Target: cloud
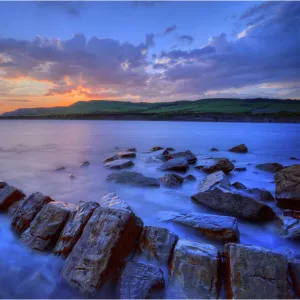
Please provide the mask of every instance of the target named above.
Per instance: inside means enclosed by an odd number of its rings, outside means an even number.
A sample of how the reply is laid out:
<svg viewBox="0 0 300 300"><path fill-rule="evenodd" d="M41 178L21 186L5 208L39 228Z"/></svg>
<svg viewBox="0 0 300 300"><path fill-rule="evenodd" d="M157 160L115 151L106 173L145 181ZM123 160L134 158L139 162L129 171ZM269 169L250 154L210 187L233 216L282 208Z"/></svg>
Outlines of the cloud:
<svg viewBox="0 0 300 300"><path fill-rule="evenodd" d="M60 11L64 13L73 18L77 18L80 17L81 13L84 8L85 3L84 2L64 1L52 1L46 2L48 1L44 1L42 2L36 2L37 7L42 11L45 11L45 13L49 13L49 11L51 11L55 12Z"/></svg>
<svg viewBox="0 0 300 300"><path fill-rule="evenodd" d="M163 33L163 35L166 35L170 33L175 31L177 28L177 27L175 24L171 26L166 28Z"/></svg>
<svg viewBox="0 0 300 300"><path fill-rule="evenodd" d="M31 102L31 100L25 99L6 99L8 100L3 100L7 102L11 102L26 103Z"/></svg>
<svg viewBox="0 0 300 300"><path fill-rule="evenodd" d="M188 35L182 35L177 38L177 39L182 42L184 43L191 44L194 42L194 38L192 36Z"/></svg>

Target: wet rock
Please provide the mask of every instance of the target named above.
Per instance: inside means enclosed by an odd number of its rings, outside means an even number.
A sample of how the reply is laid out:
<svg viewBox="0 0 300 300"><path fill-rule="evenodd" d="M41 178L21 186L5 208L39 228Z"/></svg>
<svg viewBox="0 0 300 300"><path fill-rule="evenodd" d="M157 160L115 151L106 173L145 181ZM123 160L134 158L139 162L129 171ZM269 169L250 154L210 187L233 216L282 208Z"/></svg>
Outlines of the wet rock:
<svg viewBox="0 0 300 300"><path fill-rule="evenodd" d="M137 152L136 148L131 148L127 149L126 153L127 152Z"/></svg>
<svg viewBox="0 0 300 300"><path fill-rule="evenodd" d="M169 173L160 178L161 183L165 186L168 187L172 187L182 185L184 178L174 173Z"/></svg>
<svg viewBox="0 0 300 300"><path fill-rule="evenodd" d="M276 197L277 205L283 208L291 209L300 210L300 164L296 164L283 169L279 172L275 174L276 190Z"/></svg>
<svg viewBox="0 0 300 300"><path fill-rule="evenodd" d="M227 279L227 298L242 299L277 299L292 298L293 296L289 289L289 284L287 279L288 263L286 256L263 248L229 243L225 247L226 274L225 278Z"/></svg>
<svg viewBox="0 0 300 300"><path fill-rule="evenodd" d="M140 173L135 172L123 171L122 172L110 174L107 178L107 180L116 182L117 183L130 184L140 186L157 187L161 186L159 180L154 178L148 177L145 176Z"/></svg>
<svg viewBox="0 0 300 300"><path fill-rule="evenodd" d="M186 158L174 158L169 160L161 166L158 168L161 170L167 171L171 171L186 172L189 166L188 167L188 162Z"/></svg>
<svg viewBox="0 0 300 300"><path fill-rule="evenodd" d="M234 169L234 165L226 158L218 158L214 159L208 160L203 164L200 164L196 166L197 169L201 169L206 172L211 173L219 171L223 171L226 174L230 172Z"/></svg>
<svg viewBox="0 0 300 300"><path fill-rule="evenodd" d="M21 190L9 185L2 182L2 188L0 188L0 211L5 211L14 203L19 201L26 196L25 195Z"/></svg>
<svg viewBox="0 0 300 300"><path fill-rule="evenodd" d="M15 202L7 209L7 214L12 217L13 217L13 216L18 208L19 206L24 200L22 198L22 200Z"/></svg>
<svg viewBox="0 0 300 300"><path fill-rule="evenodd" d="M170 257L174 247L178 239L177 235L165 228L149 226L145 226L143 230L141 236L138 248L140 252L144 254L149 260L156 260L161 263L165 264L169 263Z"/></svg>
<svg viewBox="0 0 300 300"><path fill-rule="evenodd" d="M84 292L92 294L106 282L119 275L121 269L125 260L134 249L138 238L142 229L140 225L140 220L131 212L127 210L121 209L104 208L98 207L94 212L84 229L83 233L66 260L62 271L62 275L65 280L69 284Z"/></svg>
<svg viewBox="0 0 300 300"><path fill-rule="evenodd" d="M171 291L171 295L168 295L169 298L214 298L214 299L218 298L220 287L220 254L217 248L211 245L198 243L180 239L176 245L170 269L171 271L169 288ZM173 288L175 293L172 293Z"/></svg>
<svg viewBox="0 0 300 300"><path fill-rule="evenodd" d="M208 214L198 213L190 213L186 214L182 214L174 218L173 221L196 229L208 236L225 241L235 242L239 240L239 233L237 219L233 217Z"/></svg>
<svg viewBox="0 0 300 300"><path fill-rule="evenodd" d="M196 181L197 180L195 176L190 174L190 175L185 176L184 179L184 180L191 181Z"/></svg>
<svg viewBox="0 0 300 300"><path fill-rule="evenodd" d="M197 162L197 157L189 150L187 150L183 152L179 152L173 153L171 154L171 158L186 158L188 162L188 164L193 164Z"/></svg>
<svg viewBox="0 0 300 300"><path fill-rule="evenodd" d="M135 152L131 152L126 151L122 152L118 152L116 153L116 157L121 158L134 158L136 157L136 153Z"/></svg>
<svg viewBox="0 0 300 300"><path fill-rule="evenodd" d="M156 146L152 148L151 147L150 152L153 152L164 149L165 148L158 146Z"/></svg>
<svg viewBox="0 0 300 300"><path fill-rule="evenodd" d="M67 257L70 253L77 242L81 236L85 226L96 208L99 207L99 204L95 202L81 202L77 210L71 211L66 223L53 250L55 254L63 257Z"/></svg>
<svg viewBox="0 0 300 300"><path fill-rule="evenodd" d="M61 167L57 167L54 171L61 171L66 170L66 167L62 166Z"/></svg>
<svg viewBox="0 0 300 300"><path fill-rule="evenodd" d="M53 201L49 196L45 196L41 193L38 192L31 195L26 199L20 202L17 208L16 209L12 219L12 227L19 233L23 233L30 225L32 221L35 217L40 211L43 207L43 206L52 201Z"/></svg>
<svg viewBox="0 0 300 300"><path fill-rule="evenodd" d="M248 151L248 149L245 144L241 144L239 145L234 147L228 150L228 151L238 153L247 153Z"/></svg>
<svg viewBox="0 0 300 300"><path fill-rule="evenodd" d="M113 169L123 169L128 168L134 166L134 163L132 161L128 160L118 159L119 160L110 161L112 162L107 162L105 165L106 168Z"/></svg>
<svg viewBox="0 0 300 300"><path fill-rule="evenodd" d="M291 238L291 239L300 237L300 221L299 219L291 218L293 217L283 216L285 217L280 217L281 228L280 235L285 238Z"/></svg>
<svg viewBox="0 0 300 300"><path fill-rule="evenodd" d="M166 150L170 152L175 151L175 149L171 147L167 147Z"/></svg>
<svg viewBox="0 0 300 300"><path fill-rule="evenodd" d="M289 269L292 281L293 287L294 290L297 296L300 297L300 260L293 260L289 262Z"/></svg>
<svg viewBox="0 0 300 300"><path fill-rule="evenodd" d="M245 192L252 196L256 199L263 202L266 201L266 202L270 201L274 201L275 199L272 194L268 191L264 189L256 188L249 188L251 189L246 189Z"/></svg>
<svg viewBox="0 0 300 300"><path fill-rule="evenodd" d="M71 211L75 209L73 206L58 202L51 202L45 205L44 205L40 212L36 216L31 223L29 228L21 235L21 241L27 245L32 249L42 251L53 247L58 239L60 234Z"/></svg>
<svg viewBox="0 0 300 300"><path fill-rule="evenodd" d="M226 190L230 190L230 184L229 180L226 176L223 171L217 171L205 177L200 183L198 187L199 192L205 192L213 189L216 187L218 187Z"/></svg>
<svg viewBox="0 0 300 300"><path fill-rule="evenodd" d="M7 186L7 183L2 181L0 181L0 189L5 188L3 187Z"/></svg>
<svg viewBox="0 0 300 300"><path fill-rule="evenodd" d="M112 156L107 158L103 161L104 164L118 159L118 157L116 156Z"/></svg>
<svg viewBox="0 0 300 300"><path fill-rule="evenodd" d="M284 216L289 216L300 220L300 211L288 210L284 210L283 213Z"/></svg>
<svg viewBox="0 0 300 300"><path fill-rule="evenodd" d="M235 171L242 172L240 171L245 171L248 169L245 167L235 167L234 170Z"/></svg>
<svg viewBox="0 0 300 300"><path fill-rule="evenodd" d="M291 157L288 159L293 160L300 160L296 157Z"/></svg>
<svg viewBox="0 0 300 300"><path fill-rule="evenodd" d="M128 261L121 277L120 290L120 299L146 299L150 298L151 292L156 292L163 289L165 284L162 271L158 268L154 266L140 263L132 261Z"/></svg>
<svg viewBox="0 0 300 300"><path fill-rule="evenodd" d="M241 217L251 220L255 220L264 221L273 219L275 215L273 211L269 206L264 203L252 198L252 197L245 195L222 190L218 188L205 192L200 192L192 196L192 200L196 201L196 202L211 208L215 210Z"/></svg>
<svg viewBox="0 0 300 300"><path fill-rule="evenodd" d="M242 189L243 190L247 189L247 187L241 183L239 182L233 182L235 183L231 184L232 186L239 190Z"/></svg>
<svg viewBox="0 0 300 300"><path fill-rule="evenodd" d="M264 171L275 173L283 169L284 168L283 165L282 165L278 163L264 163L262 164L257 164L256 167L257 168Z"/></svg>
<svg viewBox="0 0 300 300"><path fill-rule="evenodd" d="M71 173L67 176L71 179L75 179L76 177L72 174Z"/></svg>
<svg viewBox="0 0 300 300"><path fill-rule="evenodd" d="M154 156L152 157L163 161L167 161L171 158L170 154L168 150L160 150L153 152L153 154Z"/></svg>
<svg viewBox="0 0 300 300"><path fill-rule="evenodd" d="M215 152L220 151L216 148L211 148L210 150L211 152Z"/></svg>
<svg viewBox="0 0 300 300"><path fill-rule="evenodd" d="M107 207L119 209L125 209L131 211L132 211L131 207L129 206L127 202L121 199L120 198L118 194L114 192L110 192L112 193L107 193L106 195L102 196L100 200L99 201L100 206L103 207Z"/></svg>
<svg viewBox="0 0 300 300"><path fill-rule="evenodd" d="M85 161L83 162L78 166L81 167L85 167L91 164L90 163L89 161Z"/></svg>

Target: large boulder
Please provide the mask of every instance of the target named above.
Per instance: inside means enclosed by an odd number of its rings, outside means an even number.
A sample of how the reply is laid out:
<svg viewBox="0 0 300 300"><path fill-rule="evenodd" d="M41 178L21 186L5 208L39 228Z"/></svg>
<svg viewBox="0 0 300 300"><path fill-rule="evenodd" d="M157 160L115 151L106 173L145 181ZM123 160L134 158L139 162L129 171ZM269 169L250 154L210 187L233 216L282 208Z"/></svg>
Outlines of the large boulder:
<svg viewBox="0 0 300 300"><path fill-rule="evenodd" d="M136 153L134 152L122 151L124 152L117 152L116 155L117 158L134 158L136 157Z"/></svg>
<svg viewBox="0 0 300 300"><path fill-rule="evenodd" d="M31 249L42 251L53 247L57 241L61 232L70 213L75 207L68 205L64 203L56 202L50 202L44 206L31 223L29 228L21 235L21 241L28 245Z"/></svg>
<svg viewBox="0 0 300 300"><path fill-rule="evenodd" d="M154 178L148 177L145 176L140 173L135 172L123 171L122 172L110 174L107 178L107 180L116 182L117 183L130 184L140 186L157 187L161 186L159 180Z"/></svg>
<svg viewBox="0 0 300 300"><path fill-rule="evenodd" d="M205 192L200 192L192 196L192 200L196 201L196 202L211 208L215 210L252 220L264 221L272 219L276 216L275 215L272 209L264 203L245 195L222 190L218 188Z"/></svg>
<svg viewBox="0 0 300 300"><path fill-rule="evenodd" d="M165 186L168 187L172 187L182 185L184 178L174 173L169 173L160 178L161 183Z"/></svg>
<svg viewBox="0 0 300 300"><path fill-rule="evenodd" d="M263 163L261 164L257 164L256 167L258 169L269 172L275 173L280 171L284 168L283 165L282 165L278 163Z"/></svg>
<svg viewBox="0 0 300 300"><path fill-rule="evenodd" d="M205 192L213 189L216 187L218 187L226 190L230 190L230 182L226 175L225 175L223 171L217 171L205 177L200 183L198 187L199 192Z"/></svg>
<svg viewBox="0 0 300 300"><path fill-rule="evenodd" d="M223 216L210 214L196 213L187 213L189 214L184 214L177 216L173 220L174 222L188 226L198 230L208 236L225 241L231 242L235 242L239 240L239 236L238 223L236 218L228 216Z"/></svg>
<svg viewBox="0 0 300 300"><path fill-rule="evenodd" d="M289 289L288 276L288 261L285 255L268 250L263 248L230 243L225 246L226 277L225 275L227 294L227 298L242 299L277 299L292 298L293 296Z"/></svg>
<svg viewBox="0 0 300 300"><path fill-rule="evenodd" d="M169 160L159 167L160 170L169 171L175 171L182 172L186 172L189 166L188 167L188 162L186 158L174 158Z"/></svg>
<svg viewBox="0 0 300 300"><path fill-rule="evenodd" d="M1 182L0 189L0 211L5 211L14 203L19 201L25 197L25 194L20 190L14 187L9 185L4 182Z"/></svg>
<svg viewBox="0 0 300 300"><path fill-rule="evenodd" d="M119 209L125 209L131 211L132 211L131 207L129 206L127 202L121 199L117 193L113 192L106 194L100 198L99 203L101 207L107 207Z"/></svg>
<svg viewBox="0 0 300 300"><path fill-rule="evenodd" d="M247 153L248 151L248 149L245 144L241 144L239 145L238 145L228 150L228 151L238 153Z"/></svg>
<svg viewBox="0 0 300 300"><path fill-rule="evenodd" d="M220 254L217 248L211 245L198 243L180 239L175 248L171 264L170 271L171 271L169 283L170 295L167 297L174 298L218 298L220 287Z"/></svg>
<svg viewBox="0 0 300 300"><path fill-rule="evenodd" d="M186 158L188 162L188 164L193 164L197 162L197 157L189 150L187 150L183 152L178 152L170 154L171 158Z"/></svg>
<svg viewBox="0 0 300 300"><path fill-rule="evenodd" d="M43 207L43 206L52 201L53 201L49 196L45 196L41 193L38 192L31 195L26 199L20 202L16 209L12 219L12 227L19 233L23 233L30 225L32 221L35 217L40 211Z"/></svg>
<svg viewBox="0 0 300 300"><path fill-rule="evenodd" d="M124 209L104 208L100 207L96 209L86 225L80 238L67 258L63 267L62 274L63 278L71 285L84 292L93 294L99 288L107 281L118 276L125 260L134 250L139 236L142 230L140 220L130 211Z"/></svg>
<svg viewBox="0 0 300 300"><path fill-rule="evenodd" d="M156 260L163 264L167 264L170 258L174 247L178 239L177 235L165 228L149 226L147 226L143 229L139 243L138 249L143 255L147 257L148 260Z"/></svg>
<svg viewBox="0 0 300 300"><path fill-rule="evenodd" d="M289 269L292 281L293 288L299 299L300 295L300 260L293 260L289 262Z"/></svg>
<svg viewBox="0 0 300 300"><path fill-rule="evenodd" d="M106 168L113 169L123 169L128 168L134 166L134 163L132 161L123 159L119 159L115 160L108 162L104 165Z"/></svg>
<svg viewBox="0 0 300 300"><path fill-rule="evenodd" d="M196 166L197 169L201 169L206 172L211 173L219 171L223 171L226 174L231 172L234 168L234 166L231 161L226 158L217 158L213 159L210 159L203 162L205 163L201 163Z"/></svg>
<svg viewBox="0 0 300 300"><path fill-rule="evenodd" d="M152 293L156 293L163 290L165 284L163 276L163 272L158 268L154 266L132 261L128 261L123 271L120 281L120 299L147 299L152 298L151 295Z"/></svg>
<svg viewBox="0 0 300 300"><path fill-rule="evenodd" d="M66 223L64 228L61 233L53 251L57 255L64 257L68 256L77 242L81 236L85 226L96 208L99 207L99 204L95 202L81 202L77 210L73 210L70 215Z"/></svg>
<svg viewBox="0 0 300 300"><path fill-rule="evenodd" d="M275 174L276 190L276 199L277 203L281 208L294 209L300 209L300 164L297 164L283 169Z"/></svg>

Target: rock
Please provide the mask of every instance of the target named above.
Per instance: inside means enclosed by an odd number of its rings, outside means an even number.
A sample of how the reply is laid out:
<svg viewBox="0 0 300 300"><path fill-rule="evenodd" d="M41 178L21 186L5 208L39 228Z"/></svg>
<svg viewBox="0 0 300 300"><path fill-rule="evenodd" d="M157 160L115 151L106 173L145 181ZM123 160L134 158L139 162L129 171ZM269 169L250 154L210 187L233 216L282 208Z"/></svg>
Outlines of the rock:
<svg viewBox="0 0 300 300"><path fill-rule="evenodd" d="M169 289L174 289L174 294L168 295L168 298L214 298L214 299L218 298L220 287L220 266L221 262L220 258L220 254L217 248L211 245L198 243L180 239L175 248L173 258L171 263L170 272Z"/></svg>
<svg viewBox="0 0 300 300"><path fill-rule="evenodd" d="M296 157L291 157L288 159L293 160L300 160Z"/></svg>
<svg viewBox="0 0 300 300"><path fill-rule="evenodd" d="M243 190L247 189L247 187L241 183L239 182L235 182L232 184L231 185L237 189L243 189Z"/></svg>
<svg viewBox="0 0 300 300"><path fill-rule="evenodd" d="M14 217L13 216L18 208L19 206L24 200L22 198L22 200L15 202L7 209L7 212L8 216Z"/></svg>
<svg viewBox="0 0 300 300"><path fill-rule="evenodd" d="M277 205L283 208L291 209L300 210L300 164L296 164L285 168L275 174L276 190L276 197Z"/></svg>
<svg viewBox="0 0 300 300"><path fill-rule="evenodd" d="M186 158L188 162L188 164L192 164L196 163L197 159L197 157L189 150L187 150L183 152L179 152L173 153L171 154L171 158Z"/></svg>
<svg viewBox="0 0 300 300"><path fill-rule="evenodd" d="M235 193L228 191L224 191L218 188L205 192L200 192L192 196L192 200L211 208L215 210L252 220L264 221L273 219L275 215L272 209L266 204L246 195Z"/></svg>
<svg viewBox="0 0 300 300"><path fill-rule="evenodd" d="M72 174L71 173L67 176L71 179L75 179L76 177Z"/></svg>
<svg viewBox="0 0 300 300"><path fill-rule="evenodd" d="M197 169L201 169L206 172L211 173L218 171L222 171L226 174L230 172L234 169L234 165L226 158L215 158L217 159L208 160L203 164L197 165L196 167Z"/></svg>
<svg viewBox="0 0 300 300"><path fill-rule="evenodd" d="M199 192L205 192L213 189L216 187L218 187L226 190L230 190L230 182L226 176L223 171L217 171L205 177L200 183L198 187Z"/></svg>
<svg viewBox="0 0 300 300"><path fill-rule="evenodd" d="M131 207L123 200L121 200L117 193L113 192L112 193L108 193L102 197L101 198L99 201L100 206L103 207L107 207L119 209L125 209L131 211L132 211Z"/></svg>
<svg viewBox="0 0 300 300"><path fill-rule="evenodd" d="M134 152L129 152L125 151L123 152L117 152L116 155L117 158L134 158L136 157L136 153Z"/></svg>
<svg viewBox="0 0 300 300"><path fill-rule="evenodd" d="M107 162L105 165L106 168L113 169L123 169L128 168L134 166L134 163L132 161L128 160L118 159L119 160L110 161L112 162Z"/></svg>
<svg viewBox="0 0 300 300"><path fill-rule="evenodd" d="M85 167L91 164L90 163L89 161L85 161L83 162L78 166L81 167Z"/></svg>
<svg viewBox="0 0 300 300"><path fill-rule="evenodd" d="M285 238L289 238L291 239L300 237L300 220L298 219L293 218L291 217L285 216L280 218L281 222L281 230L280 235Z"/></svg>
<svg viewBox="0 0 300 300"><path fill-rule="evenodd" d="M184 180L191 181L196 181L197 180L195 176L190 174L190 175L185 176L184 179Z"/></svg>
<svg viewBox="0 0 300 300"><path fill-rule="evenodd" d="M283 169L284 168L283 165L282 165L278 163L264 163L262 164L257 164L256 167L257 168L264 171L275 173Z"/></svg>
<svg viewBox="0 0 300 300"><path fill-rule="evenodd" d="M127 152L137 152L136 148L130 148L125 151Z"/></svg>
<svg viewBox="0 0 300 300"><path fill-rule="evenodd" d="M45 196L38 192L31 195L26 199L20 202L17 208L16 209L12 219L12 227L19 233L23 233L30 225L32 221L35 217L40 211L43 207L43 206L52 201L53 201L49 196Z"/></svg>
<svg viewBox="0 0 300 300"><path fill-rule="evenodd" d="M26 196L25 195L21 190L7 184L2 183L2 188L0 188L0 211L5 211L14 203L19 201Z"/></svg>
<svg viewBox="0 0 300 300"><path fill-rule="evenodd" d="M239 233L237 219L233 217L208 214L198 213L189 213L187 214L182 214L174 218L173 221L196 229L208 236L225 241L231 242L235 242L239 240Z"/></svg>
<svg viewBox="0 0 300 300"><path fill-rule="evenodd" d="M234 171L245 171L248 169L245 167L236 167L235 166Z"/></svg>
<svg viewBox="0 0 300 300"><path fill-rule="evenodd" d="M165 186L168 187L172 187L182 185L184 178L174 173L169 173L160 178L161 183Z"/></svg>
<svg viewBox="0 0 300 300"><path fill-rule="evenodd" d="M211 152L215 152L220 151L216 148L211 148L210 150Z"/></svg>
<svg viewBox="0 0 300 300"><path fill-rule="evenodd" d="M7 186L7 183L2 181L0 181L0 189L5 188L3 187Z"/></svg>
<svg viewBox="0 0 300 300"><path fill-rule="evenodd" d="M274 201L275 199L272 194L268 191L264 189L256 188L249 188L251 189L246 189L245 192L252 196L256 199L263 202L267 201Z"/></svg>
<svg viewBox="0 0 300 300"><path fill-rule="evenodd" d="M283 213L284 216L289 216L300 220L300 211L288 210L284 210Z"/></svg>
<svg viewBox="0 0 300 300"><path fill-rule="evenodd" d="M66 260L62 270L62 276L70 285L74 286L83 292L94 294L98 288L99 288L107 281L118 275L126 258L134 249L138 238L142 229L139 219L131 212L127 210L121 209L104 208L98 207L94 212L84 229L83 233Z"/></svg>
<svg viewBox="0 0 300 300"><path fill-rule="evenodd" d="M164 149L165 148L158 146L156 146L152 148L151 147L150 152L153 152Z"/></svg>
<svg viewBox="0 0 300 300"><path fill-rule="evenodd" d="M289 285L287 276L288 266L288 261L285 255L268 250L263 248L230 243L225 246L226 277L225 275L227 290L226 298L243 299L278 299L293 298L292 294L289 290Z"/></svg>
<svg viewBox="0 0 300 300"><path fill-rule="evenodd" d="M21 241L27 245L32 249L42 251L53 247L58 239L61 232L70 213L70 211L74 210L73 206L58 202L51 202L45 205L44 205L40 212L36 216L31 223L29 228L21 235Z"/></svg>
<svg viewBox="0 0 300 300"><path fill-rule="evenodd" d="M171 147L167 147L166 150L170 152L175 151L175 149Z"/></svg>
<svg viewBox="0 0 300 300"><path fill-rule="evenodd" d="M188 162L186 158L174 158L169 160L158 168L161 170L168 171L175 171L182 172L186 172L189 166L188 167Z"/></svg>
<svg viewBox="0 0 300 300"><path fill-rule="evenodd" d="M135 172L123 171L122 172L110 174L107 178L107 180L113 181L117 183L132 184L132 185L143 186L154 187L158 187L161 185L160 184L159 180L154 178L148 177L145 176L140 173Z"/></svg>
<svg viewBox="0 0 300 300"><path fill-rule="evenodd" d="M58 167L53 171L62 171L67 169L63 166L59 167Z"/></svg>
<svg viewBox="0 0 300 300"><path fill-rule="evenodd" d="M293 286L293 290L294 290L298 297L300 297L300 260L293 260L289 262L289 269L292 281Z"/></svg>
<svg viewBox="0 0 300 300"><path fill-rule="evenodd" d="M120 290L120 299L151 299L150 294L154 291L163 289L165 284L162 271L158 268L154 266L140 263L132 261L128 261L121 277Z"/></svg>
<svg viewBox="0 0 300 300"><path fill-rule="evenodd" d="M159 150L154 152L153 153L154 157L152 157L160 160L165 161L166 161L170 159L171 158L170 154L168 150Z"/></svg>
<svg viewBox="0 0 300 300"><path fill-rule="evenodd" d="M140 240L138 247L138 250L146 256L148 260L156 260L163 264L168 264L171 256L171 254L178 239L177 235L165 228L149 226L147 226L143 229Z"/></svg>
<svg viewBox="0 0 300 300"><path fill-rule="evenodd" d="M239 145L234 147L228 150L228 151L238 153L247 153L248 151L247 146L246 148L245 144L241 144Z"/></svg>
<svg viewBox="0 0 300 300"><path fill-rule="evenodd" d="M68 219L61 233L53 251L57 255L64 257L68 256L77 242L81 236L85 226L96 208L99 207L99 204L95 202L81 202L77 210L73 210L70 214Z"/></svg>
<svg viewBox="0 0 300 300"><path fill-rule="evenodd" d="M103 162L104 164L118 159L118 157L114 156L113 156L106 158Z"/></svg>

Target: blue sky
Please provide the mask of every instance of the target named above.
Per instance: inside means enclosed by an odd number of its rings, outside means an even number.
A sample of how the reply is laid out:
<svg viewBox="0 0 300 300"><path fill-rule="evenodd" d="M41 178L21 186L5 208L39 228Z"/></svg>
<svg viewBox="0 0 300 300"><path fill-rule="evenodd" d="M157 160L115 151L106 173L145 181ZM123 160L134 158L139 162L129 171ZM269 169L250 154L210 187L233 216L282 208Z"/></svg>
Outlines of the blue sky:
<svg viewBox="0 0 300 300"><path fill-rule="evenodd" d="M300 2L167 2L132 2L0 2L0 111L21 107L66 105L78 100L101 99L109 99L139 101L166 101L215 97L244 97L300 98L300 61L299 57L300 43Z"/></svg>

